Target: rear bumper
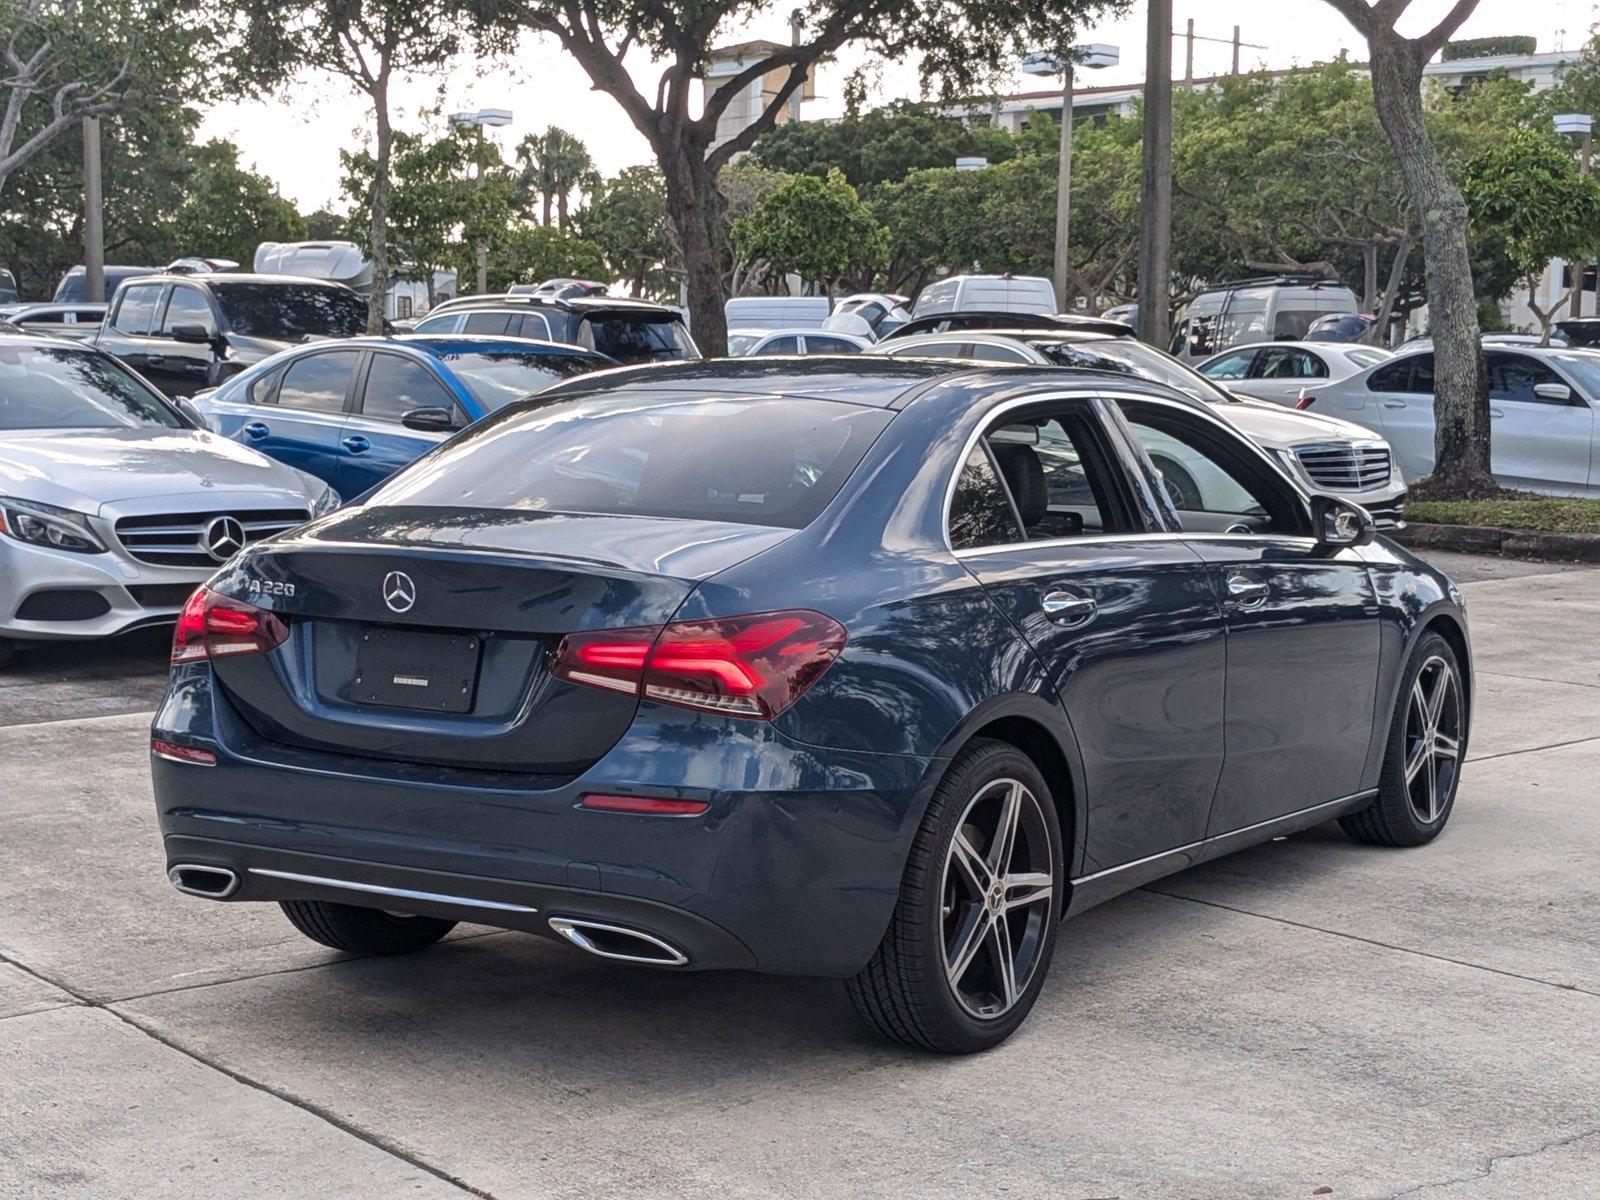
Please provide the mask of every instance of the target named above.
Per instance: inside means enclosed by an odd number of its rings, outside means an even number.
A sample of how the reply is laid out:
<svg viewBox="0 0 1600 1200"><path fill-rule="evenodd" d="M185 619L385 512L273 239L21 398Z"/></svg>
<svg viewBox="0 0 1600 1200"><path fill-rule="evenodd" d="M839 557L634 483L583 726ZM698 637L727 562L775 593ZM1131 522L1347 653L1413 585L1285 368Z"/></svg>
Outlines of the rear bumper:
<svg viewBox="0 0 1600 1200"><path fill-rule="evenodd" d="M241 881L224 902L308 898L441 916L553 936L550 917L585 917L639 930L682 949L691 968L731 967L807 975L848 975L862 967L881 939L898 894L903 865L934 774L927 759L819 750L789 741L768 725L643 704L629 734L578 779L512 777L301 751L259 740L212 690L207 667L181 670L155 721L155 736L215 751L215 767L152 758L155 795L169 867L186 863L227 868ZM579 802L590 791L704 800L709 810L691 819L581 810Z"/></svg>

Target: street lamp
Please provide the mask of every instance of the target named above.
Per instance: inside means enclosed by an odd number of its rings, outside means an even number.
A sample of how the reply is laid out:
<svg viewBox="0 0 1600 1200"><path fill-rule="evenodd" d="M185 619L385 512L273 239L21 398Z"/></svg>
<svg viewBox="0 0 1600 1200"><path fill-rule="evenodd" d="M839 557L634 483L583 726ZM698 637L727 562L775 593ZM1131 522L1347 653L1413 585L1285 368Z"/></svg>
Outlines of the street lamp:
<svg viewBox="0 0 1600 1200"><path fill-rule="evenodd" d="M1068 254L1074 87L1074 74L1077 67L1100 69L1116 65L1121 60L1118 47L1106 44L1090 44L1068 48L1064 54L1050 51L1035 51L1024 58L1022 68L1025 73L1033 75L1061 74L1063 80L1058 177L1058 193L1054 261L1054 283L1058 310L1066 312L1068 296Z"/></svg>
<svg viewBox="0 0 1600 1200"><path fill-rule="evenodd" d="M475 111L464 111L451 114L450 121L459 128L477 127L480 139L485 137L484 130L489 127L504 127L512 123L512 110L499 108L483 108ZM487 245L480 242L476 248L476 292L481 295L487 292ZM484 177L484 166L480 159L477 174L477 182L481 187Z"/></svg>
<svg viewBox="0 0 1600 1200"><path fill-rule="evenodd" d="M1580 163L1582 174L1589 175L1591 168L1594 118L1590 114L1576 113L1557 114L1553 119L1556 132L1563 135L1582 134L1582 143ZM1582 301L1584 277L1587 272L1588 264L1580 264L1575 285L1569 305L1571 316L1576 317L1582 316ZM1596 313L1600 316L1600 267L1597 268Z"/></svg>

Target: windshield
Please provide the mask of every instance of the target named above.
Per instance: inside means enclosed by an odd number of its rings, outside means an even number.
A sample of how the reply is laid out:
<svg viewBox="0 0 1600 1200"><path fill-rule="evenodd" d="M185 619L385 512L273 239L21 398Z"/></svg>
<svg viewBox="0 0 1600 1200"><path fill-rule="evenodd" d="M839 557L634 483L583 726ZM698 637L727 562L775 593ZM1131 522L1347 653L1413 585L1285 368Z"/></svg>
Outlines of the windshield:
<svg viewBox="0 0 1600 1200"><path fill-rule="evenodd" d="M603 364L597 360L573 354L550 354L532 355L508 351L480 351L469 353L440 354L438 359L450 369L473 396L490 412L540 390L554 382L595 369Z"/></svg>
<svg viewBox="0 0 1600 1200"><path fill-rule="evenodd" d="M801 528L824 509L893 415L883 410L820 400L772 398L663 399L648 392L633 391L588 398L554 397L510 408L477 424L394 477L370 501L379 504L634 515Z"/></svg>
<svg viewBox="0 0 1600 1200"><path fill-rule="evenodd" d="M299 341L307 335L334 337L357 336L366 332L366 304L359 296L345 288L332 285L258 282L250 283L213 284L213 291L232 331L248 336L280 341Z"/></svg>
<svg viewBox="0 0 1600 1200"><path fill-rule="evenodd" d="M108 356L93 351L48 347L0 347L0 431L82 428L186 428L185 423L169 405Z"/></svg>
<svg viewBox="0 0 1600 1200"><path fill-rule="evenodd" d="M1592 401L1600 400L1600 353L1584 350L1551 353L1550 357L1576 381L1584 397Z"/></svg>
<svg viewBox="0 0 1600 1200"><path fill-rule="evenodd" d="M1194 398L1209 403L1234 403L1234 398L1198 372L1156 349L1131 339L1109 339L1102 341L1069 343L1039 342L1032 344L1055 365L1105 370L1160 382Z"/></svg>
<svg viewBox="0 0 1600 1200"><path fill-rule="evenodd" d="M682 322L673 316L636 316L629 314L607 314L586 317L581 326L583 340L597 350L622 363L634 363L669 360L698 359L700 355Z"/></svg>
<svg viewBox="0 0 1600 1200"><path fill-rule="evenodd" d="M763 335L759 333L742 333L730 331L728 335L728 355L733 356L740 356L748 352Z"/></svg>

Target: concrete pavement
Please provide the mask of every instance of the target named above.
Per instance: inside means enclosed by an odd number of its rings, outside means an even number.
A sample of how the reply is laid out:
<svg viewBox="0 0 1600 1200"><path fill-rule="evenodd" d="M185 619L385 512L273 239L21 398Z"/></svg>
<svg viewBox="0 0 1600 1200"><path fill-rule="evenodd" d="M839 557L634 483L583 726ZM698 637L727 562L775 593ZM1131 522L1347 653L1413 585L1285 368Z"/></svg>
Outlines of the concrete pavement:
<svg viewBox="0 0 1600 1200"><path fill-rule="evenodd" d="M0 807L0 1197L188 1196L221 1186L239 1196L746 1197L1293 1197L1314 1195L1470 1200L1600 1196L1600 662L1600 570L1467 561L1447 564L1465 583L1481 681L1469 760L1453 824L1434 846L1406 852L1359 847L1324 827L1169 878L1068 924L1047 989L1025 1030L991 1055L935 1060L884 1045L856 1024L835 983L628 971L528 937L470 929L422 956L390 961L343 959L300 938L273 908L206 904L174 895L163 880L145 762L146 716L112 714L115 689L80 676L36 698L32 722L8 721L9 693L1 691ZM146 684L136 672L125 688L130 705Z"/></svg>

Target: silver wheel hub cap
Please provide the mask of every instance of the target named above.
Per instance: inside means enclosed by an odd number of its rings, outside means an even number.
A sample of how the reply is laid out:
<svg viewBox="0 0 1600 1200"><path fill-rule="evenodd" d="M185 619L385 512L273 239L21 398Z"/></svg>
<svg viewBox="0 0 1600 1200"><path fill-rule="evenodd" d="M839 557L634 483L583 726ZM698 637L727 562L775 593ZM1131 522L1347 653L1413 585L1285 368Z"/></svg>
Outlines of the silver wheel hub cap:
<svg viewBox="0 0 1600 1200"><path fill-rule="evenodd" d="M1429 825L1440 819L1453 794L1460 763L1463 714L1460 688L1454 671L1445 659L1436 655L1427 660L1417 674L1407 704L1404 749L1404 786L1413 811L1419 821Z"/></svg>

